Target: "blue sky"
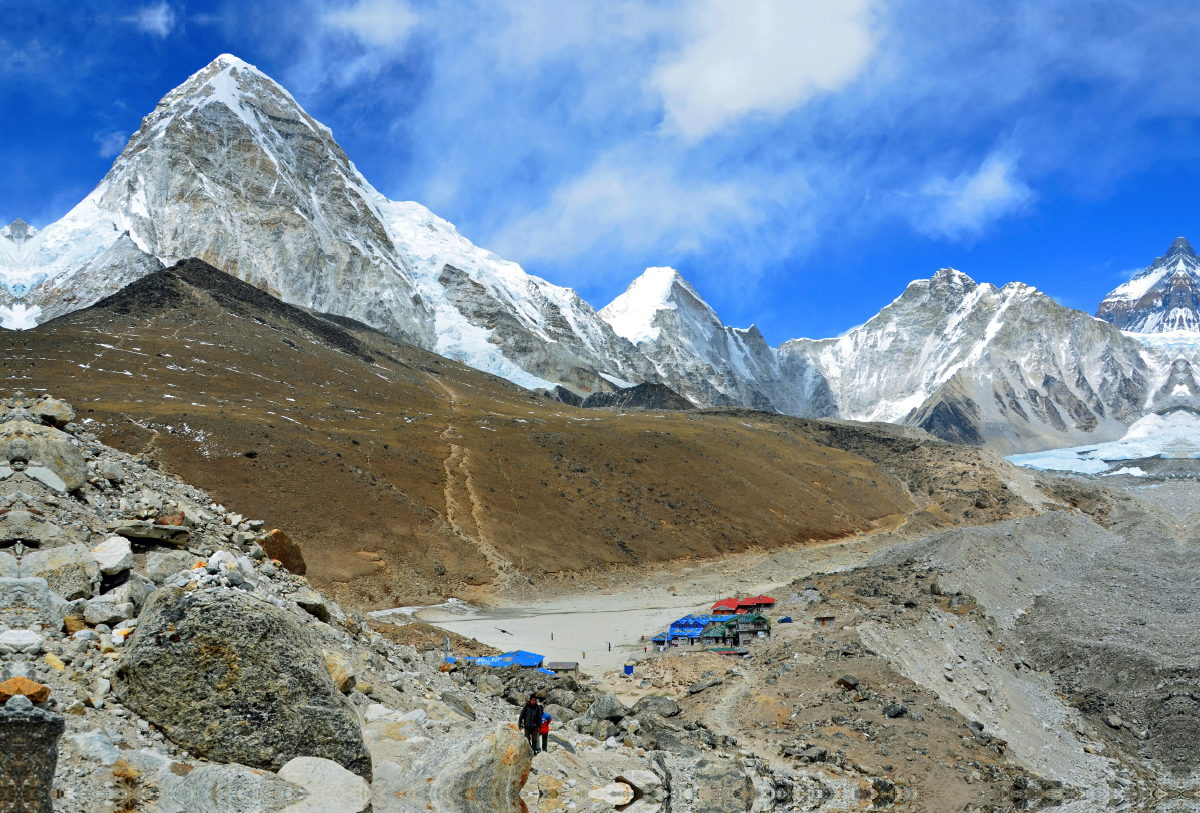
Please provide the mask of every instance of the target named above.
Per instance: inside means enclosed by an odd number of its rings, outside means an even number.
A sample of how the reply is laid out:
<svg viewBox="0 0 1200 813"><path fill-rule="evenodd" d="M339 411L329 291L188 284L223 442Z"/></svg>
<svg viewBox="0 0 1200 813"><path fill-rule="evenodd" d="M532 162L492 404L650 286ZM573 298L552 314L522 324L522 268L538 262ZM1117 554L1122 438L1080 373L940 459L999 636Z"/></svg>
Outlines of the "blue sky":
<svg viewBox="0 0 1200 813"><path fill-rule="evenodd" d="M867 319L915 280L950 264L980 281L1031 283L1067 305L1093 312L1103 294L1160 255L1180 233L1200 242L1200 54L1200 8L1185 2L981 2L857 0L657 0L366 0L271 3L31 3L0 0L0 163L0 217L45 225L63 215L98 182L127 138L162 96L220 53L235 53L285 85L311 114L326 124L369 180L390 198L418 200L458 226L463 235L603 307L648 265L679 268L730 325L757 323L769 341L835 335Z"/></svg>

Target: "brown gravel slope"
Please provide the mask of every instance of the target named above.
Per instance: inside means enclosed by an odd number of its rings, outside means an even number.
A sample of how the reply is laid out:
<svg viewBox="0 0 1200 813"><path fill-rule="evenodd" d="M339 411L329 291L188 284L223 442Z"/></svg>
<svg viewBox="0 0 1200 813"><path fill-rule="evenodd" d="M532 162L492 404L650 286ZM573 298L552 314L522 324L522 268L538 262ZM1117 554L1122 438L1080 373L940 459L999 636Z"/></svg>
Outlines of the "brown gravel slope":
<svg viewBox="0 0 1200 813"><path fill-rule="evenodd" d="M615 413L568 408L500 379L394 340L350 320L309 315L198 261L188 261L137 282L101 303L25 332L2 334L7 385L35 394L46 389L72 401L105 441L151 460L211 493L232 509L285 529L303 548L312 581L350 607L379 607L456 595L479 598L559 573L828 540L901 523L974 524L1030 512L1027 504L1005 490L979 451L937 441L910 430L803 421L759 413L714 411Z"/></svg>

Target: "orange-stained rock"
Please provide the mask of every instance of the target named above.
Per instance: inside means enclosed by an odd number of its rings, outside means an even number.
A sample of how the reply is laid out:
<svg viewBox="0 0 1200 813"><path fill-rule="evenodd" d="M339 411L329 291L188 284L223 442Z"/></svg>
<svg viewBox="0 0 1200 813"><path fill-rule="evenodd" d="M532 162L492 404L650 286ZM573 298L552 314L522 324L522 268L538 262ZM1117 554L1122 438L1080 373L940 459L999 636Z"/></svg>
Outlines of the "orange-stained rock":
<svg viewBox="0 0 1200 813"><path fill-rule="evenodd" d="M50 690L48 686L38 683L23 677L13 677L0 684L0 706L16 695L24 695L35 704L42 704L50 697Z"/></svg>
<svg viewBox="0 0 1200 813"><path fill-rule="evenodd" d="M64 619L64 625L68 633L73 634L86 628L86 624L84 618L81 616L66 616Z"/></svg>
<svg viewBox="0 0 1200 813"><path fill-rule="evenodd" d="M306 571L306 565L300 547L281 530L273 528L262 543L265 552L270 559L277 560L290 572L295 575L304 575Z"/></svg>
<svg viewBox="0 0 1200 813"><path fill-rule="evenodd" d="M182 526L185 519L184 511L179 513L159 515L154 521L155 525Z"/></svg>

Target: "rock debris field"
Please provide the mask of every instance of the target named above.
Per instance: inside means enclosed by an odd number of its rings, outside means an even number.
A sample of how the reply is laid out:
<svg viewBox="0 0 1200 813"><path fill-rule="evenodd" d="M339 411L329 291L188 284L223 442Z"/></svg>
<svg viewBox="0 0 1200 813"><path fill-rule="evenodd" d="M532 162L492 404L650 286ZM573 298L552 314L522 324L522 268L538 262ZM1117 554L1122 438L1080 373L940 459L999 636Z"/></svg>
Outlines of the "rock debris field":
<svg viewBox="0 0 1200 813"><path fill-rule="evenodd" d="M76 423L70 403L15 393L0 404L0 715L9 747L0 752L0 802L14 808L16 797L58 811L289 811L630 811L1003 810L1194 809L1197 748L1195 682L1193 483L1125 478L1037 478L1016 483L1037 514L994 524L872 540L880 551L843 569L799 573L780 590L779 612L797 618L738 660L676 647L639 662L634 674L566 675L445 663L437 646L347 611L308 585L302 553L282 529L271 529L139 459L108 447ZM549 751L535 756L513 723L531 693L553 718ZM827 628L811 624L816 615L835 619Z"/></svg>

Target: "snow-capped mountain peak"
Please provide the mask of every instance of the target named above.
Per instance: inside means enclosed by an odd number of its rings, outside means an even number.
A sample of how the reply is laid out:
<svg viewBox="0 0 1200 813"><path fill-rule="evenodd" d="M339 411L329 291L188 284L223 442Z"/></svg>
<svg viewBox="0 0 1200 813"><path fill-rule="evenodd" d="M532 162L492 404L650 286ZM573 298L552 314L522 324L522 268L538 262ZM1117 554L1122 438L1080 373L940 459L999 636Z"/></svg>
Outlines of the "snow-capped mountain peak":
<svg viewBox="0 0 1200 813"><path fill-rule="evenodd" d="M22 327L89 305L144 275L179 260L195 256L288 302L358 320L398 337L535 389L563 384L585 393L624 383L659 380L652 364L615 333L573 290L552 285L473 245L451 225L418 204L389 201L364 178L324 126L311 117L283 87L241 58L222 54L164 97L130 140L98 187L65 218L19 246L13 239L0 241L0 319L6 327Z"/></svg>
<svg viewBox="0 0 1200 813"><path fill-rule="evenodd" d="M1168 252L1130 280L1110 292L1100 304L1096 315L1126 331L1137 333L1161 333L1175 331L1200 332L1200 259L1185 238L1179 237L1171 245Z"/></svg>
<svg viewBox="0 0 1200 813"><path fill-rule="evenodd" d="M680 296L687 299L689 304L709 313L719 325L720 320L695 289L675 269L668 267L650 267L631 283L625 292L600 311L600 315L617 333L635 344L656 340L659 336L661 328L655 324L655 315L664 310L676 310Z"/></svg>

